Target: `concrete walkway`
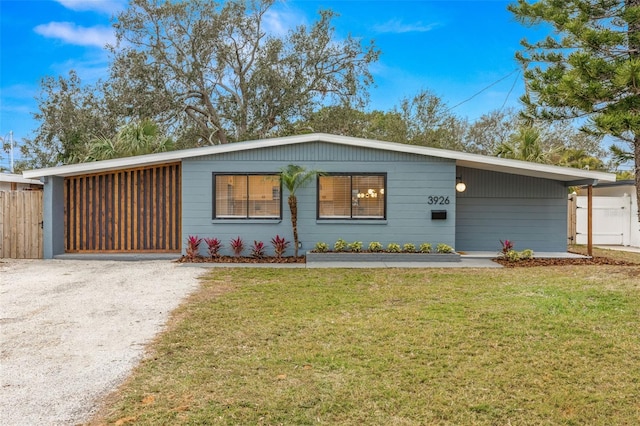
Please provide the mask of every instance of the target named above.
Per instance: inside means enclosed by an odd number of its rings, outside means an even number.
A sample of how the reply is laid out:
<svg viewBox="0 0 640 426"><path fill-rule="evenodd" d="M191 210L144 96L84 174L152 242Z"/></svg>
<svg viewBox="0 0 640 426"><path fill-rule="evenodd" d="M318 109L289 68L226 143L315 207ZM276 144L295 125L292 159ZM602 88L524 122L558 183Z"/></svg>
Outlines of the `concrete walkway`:
<svg viewBox="0 0 640 426"><path fill-rule="evenodd" d="M427 262L325 262L289 263L182 263L182 267L210 268L277 268L281 269L294 268L320 269L325 268L502 268L502 266L492 260L498 256L498 252L480 251L460 253L460 262L443 262L439 261ZM56 259L90 260L113 260L126 261L157 260L165 260L169 261L177 259L180 255L174 254L117 254L113 255L105 254L66 254L57 256ZM587 256L566 252L535 252L535 258L587 258Z"/></svg>
<svg viewBox="0 0 640 426"><path fill-rule="evenodd" d="M640 247L627 246L615 245L598 245L597 248L602 249L610 250L623 251L636 253L640 253Z"/></svg>
<svg viewBox="0 0 640 426"><path fill-rule="evenodd" d="M292 268L320 269L327 268L367 269L380 268L503 268L500 264L494 262L489 258L469 258L462 256L460 262L443 262L439 261L435 262L330 262L292 263L185 263L181 265L184 267L217 268Z"/></svg>

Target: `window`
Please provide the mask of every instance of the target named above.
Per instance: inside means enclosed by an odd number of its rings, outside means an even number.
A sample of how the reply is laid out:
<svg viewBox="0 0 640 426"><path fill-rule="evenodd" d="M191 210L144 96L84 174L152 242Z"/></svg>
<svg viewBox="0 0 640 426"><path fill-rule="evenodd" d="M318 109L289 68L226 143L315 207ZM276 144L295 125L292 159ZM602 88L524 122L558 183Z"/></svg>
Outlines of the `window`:
<svg viewBox="0 0 640 426"><path fill-rule="evenodd" d="M281 191L280 176L276 174L213 174L213 180L214 196L213 219L268 219L281 218L281 204L280 195Z"/></svg>
<svg viewBox="0 0 640 426"><path fill-rule="evenodd" d="M333 174L319 177L318 208L318 219L384 219L386 215L385 189L386 185L386 174L365 174L359 175Z"/></svg>

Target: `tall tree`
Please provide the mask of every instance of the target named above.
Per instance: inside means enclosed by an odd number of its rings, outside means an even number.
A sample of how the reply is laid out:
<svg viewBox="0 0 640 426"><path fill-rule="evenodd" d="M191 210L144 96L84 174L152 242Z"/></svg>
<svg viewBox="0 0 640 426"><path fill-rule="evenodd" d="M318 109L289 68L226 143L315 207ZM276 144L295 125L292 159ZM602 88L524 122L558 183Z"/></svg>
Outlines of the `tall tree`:
<svg viewBox="0 0 640 426"><path fill-rule="evenodd" d="M398 112L385 112L377 110L367 112L347 106L327 106L311 113L285 130L283 134L291 135L303 132L316 133L325 133L403 143L407 143L407 126Z"/></svg>
<svg viewBox="0 0 640 426"><path fill-rule="evenodd" d="M400 105L395 111L399 114L407 127L407 143L417 145L456 150L461 151L465 150L464 136L467 129L467 123L461 120L452 113L444 101L429 90L422 90L412 97L406 97L401 100Z"/></svg>
<svg viewBox="0 0 640 426"><path fill-rule="evenodd" d="M507 7L520 22L526 25L549 24L554 32L543 40L533 43L522 41L524 51L516 55L525 68L527 93L523 98L529 115L549 120L562 120L588 117L584 130L595 134L610 135L629 144L634 154L636 189L640 200L640 0L541 0L531 3L525 0L519 0Z"/></svg>
<svg viewBox="0 0 640 426"><path fill-rule="evenodd" d="M468 141L466 151L479 154L490 155L494 155L500 145L508 141L511 135L516 132L518 128L522 123L519 122L518 113L515 109L507 109L503 110L495 110L484 114L478 119L470 125L465 139Z"/></svg>
<svg viewBox="0 0 640 426"><path fill-rule="evenodd" d="M288 204L290 209L292 228L294 240L294 254L296 258L298 255L298 248L299 242L297 220L297 191L311 182L313 178L322 172L314 170L308 170L300 165L290 164L280 170L281 182L289 193L288 200Z"/></svg>
<svg viewBox="0 0 640 426"><path fill-rule="evenodd" d="M54 166L62 163L66 164L81 161L84 149L91 139L99 136L112 137L116 131L117 118L104 107L99 82L94 86L83 85L76 72L71 71L68 77L45 77L41 82L41 94L36 98L39 111L33 116L40 123L33 139L25 139L21 149L23 159L20 164L21 169Z"/></svg>
<svg viewBox="0 0 640 426"><path fill-rule="evenodd" d="M358 39L349 36L338 39L332 26L333 11L321 11L318 20L309 26L301 25L281 37L267 32L266 22L275 0L234 0L218 3L212 0L195 0L170 2L162 0L132 0L128 9L118 16L115 26L120 48L114 48L114 61L111 78L113 86L130 111L145 111L157 120L192 129L204 144L215 144L264 137L274 134L283 125L293 121L327 102L360 106L367 100L367 88L373 81L368 67L379 55L372 42L364 47Z"/></svg>

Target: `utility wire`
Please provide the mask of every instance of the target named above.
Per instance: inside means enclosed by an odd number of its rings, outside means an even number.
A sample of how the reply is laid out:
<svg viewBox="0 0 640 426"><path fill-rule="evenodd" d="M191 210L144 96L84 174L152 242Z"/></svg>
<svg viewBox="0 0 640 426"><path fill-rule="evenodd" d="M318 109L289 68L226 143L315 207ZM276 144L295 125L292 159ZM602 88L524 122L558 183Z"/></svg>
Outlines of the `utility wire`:
<svg viewBox="0 0 640 426"><path fill-rule="evenodd" d="M513 70L513 71L506 75L502 77L496 81L485 87L481 90L470 97L460 102L447 110L447 112L452 110L465 103L473 99L480 94L497 84L506 79L512 75L517 72L519 73L519 68L517 68ZM514 81L514 85L515 87L515 83ZM513 86L512 89L510 90L513 90Z"/></svg>
<svg viewBox="0 0 640 426"><path fill-rule="evenodd" d="M506 96L506 97L502 105L499 110L500 112L504 108L511 94L514 89L517 82L518 78L520 74L520 70L518 70L518 72L510 89Z"/></svg>

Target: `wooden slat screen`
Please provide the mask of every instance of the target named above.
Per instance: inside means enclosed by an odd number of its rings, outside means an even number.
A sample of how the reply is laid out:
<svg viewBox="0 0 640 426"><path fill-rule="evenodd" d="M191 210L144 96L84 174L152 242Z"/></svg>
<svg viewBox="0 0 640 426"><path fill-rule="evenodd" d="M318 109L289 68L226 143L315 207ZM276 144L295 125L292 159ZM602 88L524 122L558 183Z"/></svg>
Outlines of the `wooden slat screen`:
<svg viewBox="0 0 640 426"><path fill-rule="evenodd" d="M179 252L181 247L181 182L180 163L152 167L65 178L65 252Z"/></svg>

